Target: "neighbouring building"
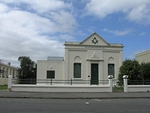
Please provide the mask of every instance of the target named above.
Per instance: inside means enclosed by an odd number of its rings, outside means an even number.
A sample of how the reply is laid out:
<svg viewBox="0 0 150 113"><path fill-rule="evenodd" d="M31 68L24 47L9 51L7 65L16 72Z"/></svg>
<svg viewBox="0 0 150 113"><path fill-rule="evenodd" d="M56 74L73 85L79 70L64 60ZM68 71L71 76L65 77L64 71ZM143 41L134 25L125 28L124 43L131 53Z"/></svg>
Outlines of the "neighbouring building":
<svg viewBox="0 0 150 113"><path fill-rule="evenodd" d="M108 75L113 75L113 81L116 81L118 77L119 67L121 66L123 58L123 45L121 44L112 44L107 42L100 36L96 33L94 33L81 42L65 42L64 47L65 45L65 52L64 57L54 57L50 56L47 60L38 60L37 63L37 84L43 83L44 84L45 83L40 81L45 80L51 80L56 81L58 80L65 84L66 82L71 80L74 81L80 81L75 83L79 84L83 84L87 82L87 83L93 85L99 85L101 80L108 80Z"/></svg>
<svg viewBox="0 0 150 113"><path fill-rule="evenodd" d="M135 59L140 63L145 63L150 62L150 50L146 50L148 51L144 51L139 53L135 55Z"/></svg>
<svg viewBox="0 0 150 113"><path fill-rule="evenodd" d="M13 78L18 78L18 68L17 68L13 66L12 67L10 63L7 64L0 62L0 85L7 85L8 83L8 75L12 75Z"/></svg>

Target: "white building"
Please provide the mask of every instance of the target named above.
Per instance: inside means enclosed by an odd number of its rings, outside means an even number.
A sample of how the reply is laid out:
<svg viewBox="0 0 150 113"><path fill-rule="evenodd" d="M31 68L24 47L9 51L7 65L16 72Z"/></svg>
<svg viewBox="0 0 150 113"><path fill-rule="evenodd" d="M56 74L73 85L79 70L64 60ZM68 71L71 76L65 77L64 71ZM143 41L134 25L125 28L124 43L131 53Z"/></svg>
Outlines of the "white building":
<svg viewBox="0 0 150 113"><path fill-rule="evenodd" d="M37 63L37 84L42 84L41 80L51 80L55 81L56 84L59 79L62 84L65 84L70 81L76 84L91 84L95 85L100 84L101 79L102 80L108 80L108 75L113 75L113 80L117 80L118 76L119 68L120 67L122 63L122 59L123 45L121 44L111 44L107 42L100 36L96 33L94 33L81 42L65 42L64 47L65 45L65 54L64 58L62 57L50 57L49 56L47 60L38 60Z"/></svg>
<svg viewBox="0 0 150 113"><path fill-rule="evenodd" d="M150 50L146 50L148 51L144 51L139 53L135 55L136 60L140 62L138 63L145 63L150 62Z"/></svg>
<svg viewBox="0 0 150 113"><path fill-rule="evenodd" d="M0 62L0 85L7 85L8 83L8 75L12 75L13 78L18 78L18 68L15 67L10 65L10 63L7 64Z"/></svg>

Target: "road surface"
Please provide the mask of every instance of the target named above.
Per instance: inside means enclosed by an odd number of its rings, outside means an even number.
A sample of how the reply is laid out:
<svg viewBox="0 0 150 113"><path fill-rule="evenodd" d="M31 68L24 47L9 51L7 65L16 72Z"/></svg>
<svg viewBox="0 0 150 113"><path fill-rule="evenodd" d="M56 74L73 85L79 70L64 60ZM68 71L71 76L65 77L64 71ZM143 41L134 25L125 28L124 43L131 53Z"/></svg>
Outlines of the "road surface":
<svg viewBox="0 0 150 113"><path fill-rule="evenodd" d="M67 99L28 99L10 98L0 98L0 113L142 113L150 113L150 99L100 99Z"/></svg>

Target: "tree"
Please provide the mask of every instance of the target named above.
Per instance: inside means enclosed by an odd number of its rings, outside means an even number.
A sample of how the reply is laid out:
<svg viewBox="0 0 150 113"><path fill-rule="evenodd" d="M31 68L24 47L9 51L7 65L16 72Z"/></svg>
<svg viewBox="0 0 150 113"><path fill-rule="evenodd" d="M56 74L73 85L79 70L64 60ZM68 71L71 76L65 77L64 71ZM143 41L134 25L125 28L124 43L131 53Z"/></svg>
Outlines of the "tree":
<svg viewBox="0 0 150 113"><path fill-rule="evenodd" d="M1 69L1 61L3 60L0 60L0 74L4 73L4 69Z"/></svg>
<svg viewBox="0 0 150 113"><path fill-rule="evenodd" d="M150 80L150 62L146 63L142 63L141 65L140 74L142 75L142 79L145 80Z"/></svg>
<svg viewBox="0 0 150 113"><path fill-rule="evenodd" d="M128 59L124 61L123 61L122 65L119 70L118 83L118 85L123 85L123 75L128 75L128 79L131 80L136 80L140 78L140 63L139 65L138 61L134 60L130 60Z"/></svg>
<svg viewBox="0 0 150 113"><path fill-rule="evenodd" d="M20 61L20 70L19 68L20 76L18 76L22 79L35 79L36 77L36 73L35 75L36 71L36 63L30 59L31 58L26 56L22 56L18 58L18 61Z"/></svg>

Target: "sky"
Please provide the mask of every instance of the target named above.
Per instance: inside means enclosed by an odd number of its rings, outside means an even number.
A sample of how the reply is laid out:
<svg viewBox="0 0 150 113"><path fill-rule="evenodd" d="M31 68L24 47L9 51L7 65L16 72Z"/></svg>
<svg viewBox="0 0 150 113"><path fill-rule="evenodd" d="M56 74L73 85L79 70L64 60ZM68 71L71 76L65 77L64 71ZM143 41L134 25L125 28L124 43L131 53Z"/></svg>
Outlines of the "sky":
<svg viewBox="0 0 150 113"><path fill-rule="evenodd" d="M26 56L30 57L33 61L37 62L37 60L46 60L48 56L64 56L64 45L65 41L70 41L81 42L89 36L95 32L101 36L105 40L109 43L116 43L123 44L123 59L134 59L136 54L142 51L149 50L150 48L150 0L0 0L0 60L5 63L10 62L14 66L19 67L18 57L22 56Z"/></svg>

